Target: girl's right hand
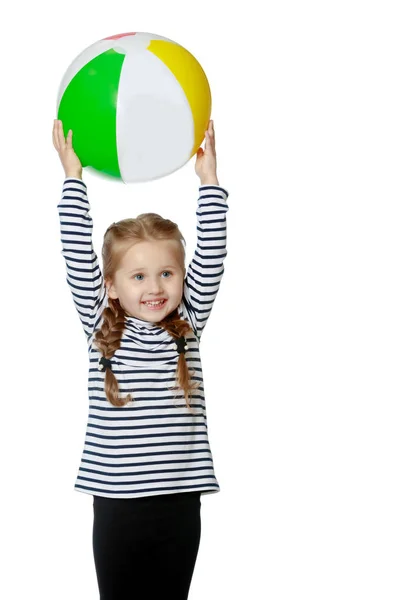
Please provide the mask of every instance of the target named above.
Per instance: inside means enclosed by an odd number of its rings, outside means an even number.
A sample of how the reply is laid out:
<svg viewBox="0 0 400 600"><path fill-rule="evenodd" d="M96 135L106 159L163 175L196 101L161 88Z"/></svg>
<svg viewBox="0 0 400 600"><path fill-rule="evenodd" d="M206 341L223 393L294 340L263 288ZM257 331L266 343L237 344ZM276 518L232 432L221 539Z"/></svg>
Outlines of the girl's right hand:
<svg viewBox="0 0 400 600"><path fill-rule="evenodd" d="M80 161L73 149L72 144L72 130L69 130L67 137L65 139L61 120L54 120L53 131L53 144L58 153L65 172L65 176L82 179L82 166Z"/></svg>

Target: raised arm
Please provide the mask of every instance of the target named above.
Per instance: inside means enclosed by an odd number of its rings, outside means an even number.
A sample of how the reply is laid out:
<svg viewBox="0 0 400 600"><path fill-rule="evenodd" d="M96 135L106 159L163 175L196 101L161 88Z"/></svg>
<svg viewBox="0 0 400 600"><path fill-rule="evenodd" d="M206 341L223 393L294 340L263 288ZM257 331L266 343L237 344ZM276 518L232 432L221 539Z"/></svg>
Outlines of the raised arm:
<svg viewBox="0 0 400 600"><path fill-rule="evenodd" d="M87 196L85 183L81 179L66 178L63 186L62 197L57 207L59 212L62 248L62 254L65 260L67 273L67 282L71 291L73 300L88 339L94 330L96 315L105 298L106 292L102 274L98 262L97 256L92 245L92 220L89 213L90 205Z"/></svg>
<svg viewBox="0 0 400 600"><path fill-rule="evenodd" d="M53 144L59 155L66 177L63 188L61 200L58 205L61 232L62 254L65 260L67 272L67 281L71 291L74 302L87 337L89 338L94 329L96 315L106 296L106 292L101 271L92 244L92 220L89 213L90 207L86 192L86 186L82 179L82 166L72 147L72 130L65 137L61 120L55 120L53 126Z"/></svg>
<svg viewBox="0 0 400 600"><path fill-rule="evenodd" d="M227 199L229 194L226 190L218 185L202 185L199 189L199 193L197 213L197 244L192 261L188 267L184 285L184 292L183 301L190 318L191 324L199 339L211 312L213 304L217 294L224 270L223 262L227 254L226 245L226 214L228 210Z"/></svg>

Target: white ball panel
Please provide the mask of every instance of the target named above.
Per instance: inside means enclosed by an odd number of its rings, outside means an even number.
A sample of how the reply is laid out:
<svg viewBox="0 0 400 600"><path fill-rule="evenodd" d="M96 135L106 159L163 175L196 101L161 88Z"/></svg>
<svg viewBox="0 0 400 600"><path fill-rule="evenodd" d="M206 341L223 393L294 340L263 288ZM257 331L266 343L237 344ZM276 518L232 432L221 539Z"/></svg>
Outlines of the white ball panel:
<svg viewBox="0 0 400 600"><path fill-rule="evenodd" d="M139 53L132 52L126 55L121 74L118 97L117 122L117 143L119 163L122 179L128 183L143 181L162 177L175 171L185 164L190 157L194 142L194 124L191 110L183 90L171 71L151 52L143 51Z"/></svg>

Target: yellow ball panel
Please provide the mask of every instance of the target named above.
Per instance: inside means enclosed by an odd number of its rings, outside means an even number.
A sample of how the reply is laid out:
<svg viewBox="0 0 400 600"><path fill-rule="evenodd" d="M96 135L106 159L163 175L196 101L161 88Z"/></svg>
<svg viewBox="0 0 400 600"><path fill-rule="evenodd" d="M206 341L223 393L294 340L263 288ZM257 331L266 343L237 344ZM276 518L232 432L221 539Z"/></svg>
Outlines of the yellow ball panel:
<svg viewBox="0 0 400 600"><path fill-rule="evenodd" d="M147 49L155 55L167 66L177 79L185 93L193 115L194 127L194 144L190 158L196 153L204 139L206 129L207 129L211 114L211 94L209 84L206 76L201 66L191 53L181 46L172 42L157 39L151 41Z"/></svg>

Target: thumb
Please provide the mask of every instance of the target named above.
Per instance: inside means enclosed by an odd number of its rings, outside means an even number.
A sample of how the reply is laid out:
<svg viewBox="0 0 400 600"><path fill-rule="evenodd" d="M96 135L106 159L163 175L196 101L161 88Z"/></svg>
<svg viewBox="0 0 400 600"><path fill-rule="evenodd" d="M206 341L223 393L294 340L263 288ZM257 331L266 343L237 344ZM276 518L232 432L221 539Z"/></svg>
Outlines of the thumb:
<svg viewBox="0 0 400 600"><path fill-rule="evenodd" d="M197 157L200 158L204 153L204 152L203 148L200 147L197 152Z"/></svg>

